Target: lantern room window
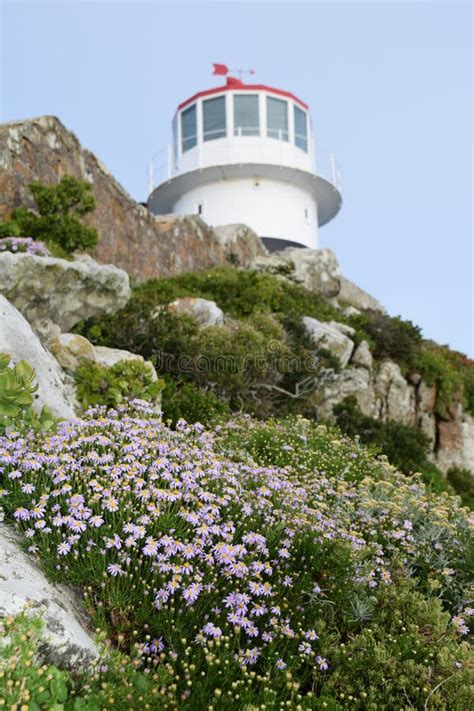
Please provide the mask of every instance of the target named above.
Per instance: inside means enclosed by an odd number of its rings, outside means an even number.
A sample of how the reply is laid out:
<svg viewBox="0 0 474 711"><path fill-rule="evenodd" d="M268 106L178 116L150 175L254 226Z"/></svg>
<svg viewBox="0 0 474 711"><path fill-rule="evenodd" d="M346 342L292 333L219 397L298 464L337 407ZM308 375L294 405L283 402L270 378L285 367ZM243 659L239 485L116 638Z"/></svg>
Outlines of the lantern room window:
<svg viewBox="0 0 474 711"><path fill-rule="evenodd" d="M203 140L206 141L222 138L226 136L226 107L225 96L215 98L203 101Z"/></svg>
<svg viewBox="0 0 474 711"><path fill-rule="evenodd" d="M256 136L260 134L259 125L259 99L257 95L249 95L237 94L233 96L234 106L234 135L239 136Z"/></svg>
<svg viewBox="0 0 474 711"><path fill-rule="evenodd" d="M288 106L287 102L279 99L272 98L267 96L267 136L281 140L287 141L289 140L288 129Z"/></svg>
<svg viewBox="0 0 474 711"><path fill-rule="evenodd" d="M305 111L304 111L295 104L294 107L294 121L295 141L295 145L303 150L307 152L308 148L307 125L307 116Z"/></svg>
<svg viewBox="0 0 474 711"><path fill-rule="evenodd" d="M182 147L182 151L183 153L197 145L197 134L196 111L196 106L195 104L181 112L181 125Z"/></svg>

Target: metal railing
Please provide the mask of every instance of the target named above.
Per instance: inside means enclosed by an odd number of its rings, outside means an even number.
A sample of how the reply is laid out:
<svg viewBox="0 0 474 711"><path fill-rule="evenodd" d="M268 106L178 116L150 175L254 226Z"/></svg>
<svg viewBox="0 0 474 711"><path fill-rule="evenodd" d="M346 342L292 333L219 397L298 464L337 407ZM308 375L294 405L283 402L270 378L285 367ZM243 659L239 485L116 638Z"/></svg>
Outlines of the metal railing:
<svg viewBox="0 0 474 711"><path fill-rule="evenodd" d="M288 132L280 130L276 136L268 134L268 129L263 135L259 127L235 127L233 137L240 137L242 141L224 141L229 138L228 133L222 135L223 129L203 133L204 141L200 141L197 135L186 136L182 141L193 142L189 148L178 155L177 145L174 150L172 144L165 146L152 156L148 168L148 190L150 195L156 186L182 173L215 165L255 162L285 165L315 172L314 153L311 139L303 134L294 134L295 143L288 141ZM332 153L330 158L331 176L330 181L338 190L340 186L340 173L334 156ZM296 144L296 139L306 142L307 150ZM279 144L268 143L268 138L274 139ZM242 131L252 131L252 134L246 134ZM300 152L294 152L295 146Z"/></svg>

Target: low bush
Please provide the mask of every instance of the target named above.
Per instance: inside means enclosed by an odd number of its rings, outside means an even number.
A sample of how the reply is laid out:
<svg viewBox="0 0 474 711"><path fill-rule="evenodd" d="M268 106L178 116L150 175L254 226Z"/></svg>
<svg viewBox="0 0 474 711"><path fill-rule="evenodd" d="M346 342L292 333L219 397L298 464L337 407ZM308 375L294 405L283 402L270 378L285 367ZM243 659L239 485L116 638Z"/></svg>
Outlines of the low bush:
<svg viewBox="0 0 474 711"><path fill-rule="evenodd" d="M452 491L440 470L428 460L429 441L422 430L393 420L385 422L367 416L362 413L357 403L355 396L349 396L344 401L333 408L337 424L343 432L351 437L358 437L361 442L372 445L381 453L385 455L394 466L402 472L408 475L417 472L421 473L425 482L437 491Z"/></svg>
<svg viewBox="0 0 474 711"><path fill-rule="evenodd" d="M174 426L181 418L192 423L199 422L207 426L220 419L229 415L229 408L226 402L217 396L213 391L200 388L191 381L187 381L183 379L175 379L165 374L164 379L165 386L163 391L161 403L163 420Z"/></svg>
<svg viewBox="0 0 474 711"><path fill-rule="evenodd" d="M345 658L344 648L363 654L369 695L383 710L405 705L419 708L431 701L441 708L463 709L469 696L467 647L461 640L468 630L471 611L466 604L472 579L473 548L467 513L450 497L432 495L418 481L406 478L382 462L375 462L375 478L370 477L370 455L323 427L305 442L304 427L298 445L311 458L319 436L326 450L321 460L332 466L331 477L306 465L282 468L226 458L218 447L226 432L205 433L202 427L178 423L174 431L162 424L153 409L142 402L128 408L90 410L83 420L61 424L53 437L31 434L0 439L0 462L5 512L24 533L29 552L38 556L50 577L81 587L96 623L124 650L141 645L148 669L158 664L172 675L173 684L160 685L155 708L190 709L232 707L305 708L354 708L353 698L364 709L360 665ZM367 472L349 476L359 455L366 460ZM447 668L454 677L446 681Z"/></svg>
<svg viewBox="0 0 474 711"><path fill-rule="evenodd" d="M81 673L70 673L44 661L42 656L43 626L40 617L32 617L24 612L2 620L0 627L0 703L11 709L34 711L49 709L56 711L98 711L114 707L121 710L136 708L156 708L157 698L166 695L164 685L170 683L171 676L162 665L144 669L143 656L136 651L130 655L121 653L103 645L102 658L95 668Z"/></svg>
<svg viewBox="0 0 474 711"><path fill-rule="evenodd" d="M366 336L371 346L372 353L377 360L390 359L399 364L403 372L411 369L421 344L422 338L420 329L411 322L404 320L399 317L392 317L378 311L366 310L363 314L355 316L350 319L352 325L360 329Z"/></svg>
<svg viewBox="0 0 474 711"><path fill-rule="evenodd" d="M76 251L91 249L97 244L98 236L97 230L82 223L82 218L95 209L96 204L92 192L92 185L86 181L77 179L72 176L64 176L57 184L47 185L35 181L29 184L36 206L35 212L23 207L15 208L8 220L0 224L0 237L21 236L44 242L56 256L66 256Z"/></svg>
<svg viewBox="0 0 474 711"><path fill-rule="evenodd" d="M109 367L85 360L78 368L75 374L78 400L84 409L94 405L104 405L110 407L115 406L129 399L137 398L149 402L156 401L164 385L162 380L154 379L154 374L149 365L137 359L120 361Z"/></svg>
<svg viewBox="0 0 474 711"><path fill-rule="evenodd" d="M460 497L463 504L473 510L474 510L474 476L471 471L457 467L452 467L447 474L447 480L456 494Z"/></svg>
<svg viewBox="0 0 474 711"><path fill-rule="evenodd" d="M414 365L415 370L419 372L427 385L436 386L436 399L435 410L441 417L449 419L449 410L453 402L462 400L463 386L463 374L455 354L445 348L432 344L424 344L417 355Z"/></svg>
<svg viewBox="0 0 474 711"><path fill-rule="evenodd" d="M14 366L10 366L10 356L0 353L0 434L13 430L23 430L31 428L48 430L55 424L55 419L48 407L44 406L38 414L33 408L34 396L38 388L34 369L24 360L18 362Z"/></svg>

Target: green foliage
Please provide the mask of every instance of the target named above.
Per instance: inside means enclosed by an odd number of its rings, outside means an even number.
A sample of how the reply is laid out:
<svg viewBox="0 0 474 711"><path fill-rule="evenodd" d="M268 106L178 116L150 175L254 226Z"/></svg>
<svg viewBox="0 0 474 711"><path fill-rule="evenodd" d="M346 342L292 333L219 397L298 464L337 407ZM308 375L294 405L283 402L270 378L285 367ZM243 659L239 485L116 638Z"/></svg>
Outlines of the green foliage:
<svg viewBox="0 0 474 711"><path fill-rule="evenodd" d="M427 599L409 586L402 585L395 587L387 587L374 596L370 622L364 625L359 634L351 635L335 648L332 660L336 671L326 679L315 673L315 683L320 693L320 702L326 701L326 708L335 709L349 708L355 711L373 711L411 708L462 711L472 707L474 700L471 651L468 643L459 646L454 630L448 628L448 618L437 599Z"/></svg>
<svg viewBox="0 0 474 711"><path fill-rule="evenodd" d="M20 236L20 229L17 223L13 220L7 220L0 223L0 239L11 237L15 237Z"/></svg>
<svg viewBox="0 0 474 711"><path fill-rule="evenodd" d="M170 423L174 426L178 420L182 419L193 423L198 422L208 425L221 418L229 415L229 408L226 402L218 397L212 390L201 389L192 382L181 379L174 379L168 375L164 375L165 385L161 400L163 420Z"/></svg>
<svg viewBox="0 0 474 711"><path fill-rule="evenodd" d="M462 399L463 377L460 367L453 358L453 354L447 349L433 344L427 344L422 347L417 355L414 367L421 375L426 384L435 386L437 391L435 408L438 415L445 418L449 418L449 408L455 400L459 401Z"/></svg>
<svg viewBox="0 0 474 711"><path fill-rule="evenodd" d="M403 370L409 369L412 365L422 341L420 329L409 321L403 320L399 317L391 317L377 311L367 310L361 315L351 317L351 324L363 331L369 340L374 357L379 360L386 358L393 360L398 363Z"/></svg>
<svg viewBox="0 0 474 711"><path fill-rule="evenodd" d="M447 474L447 480L452 487L455 493L460 496L462 503L474 511L474 475L468 470L462 469L458 467L452 467Z"/></svg>
<svg viewBox="0 0 474 711"><path fill-rule="evenodd" d="M378 451L384 454L395 467L407 475L416 472L422 473L424 481L437 491L449 490L442 474L428 459L429 440L422 430L394 421L383 422L367 416L363 414L358 406L355 396L349 396L341 403L335 406L333 410L336 417L337 424L343 432L351 437L358 437L361 442L375 446Z"/></svg>
<svg viewBox="0 0 474 711"><path fill-rule="evenodd" d="M80 365L76 372L77 397L82 407L86 409L91 406L102 405L113 407L129 399L139 399L147 401L155 401L158 397L163 388L164 384L162 380L154 380L151 368L145 363L137 359L120 361L109 367L96 363L85 361Z"/></svg>
<svg viewBox="0 0 474 711"><path fill-rule="evenodd" d="M463 365L463 390L464 402L463 402L465 411L474 417L474 365L473 361L469 361Z"/></svg>
<svg viewBox="0 0 474 711"><path fill-rule="evenodd" d="M81 219L95 209L96 203L91 191L93 186L86 181L77 179L72 176L64 176L57 184L47 185L34 181L29 186L37 207L37 214L23 207L13 209L9 221L0 224L0 236L23 236L42 241L59 256L68 255L75 251L81 251L93 248L97 244L98 238L97 229L82 224Z"/></svg>
<svg viewBox="0 0 474 711"><path fill-rule="evenodd" d="M0 435L11 429L23 430L29 428L50 429L55 423L55 419L48 407L44 406L38 415L32 407L34 400L34 395L38 388L34 369L24 359L10 368L10 356L0 353Z"/></svg>
<svg viewBox="0 0 474 711"><path fill-rule="evenodd" d="M151 673L144 674L142 662L136 652L129 656L103 646L101 662L91 671L73 674L52 664L44 663L41 653L43 624L39 617L30 617L25 611L13 617L4 619L0 628L0 701L9 709L36 711L43 709L54 711L101 711L106 708L130 709L134 708L155 708L162 686L170 681L170 676L163 667L155 667Z"/></svg>

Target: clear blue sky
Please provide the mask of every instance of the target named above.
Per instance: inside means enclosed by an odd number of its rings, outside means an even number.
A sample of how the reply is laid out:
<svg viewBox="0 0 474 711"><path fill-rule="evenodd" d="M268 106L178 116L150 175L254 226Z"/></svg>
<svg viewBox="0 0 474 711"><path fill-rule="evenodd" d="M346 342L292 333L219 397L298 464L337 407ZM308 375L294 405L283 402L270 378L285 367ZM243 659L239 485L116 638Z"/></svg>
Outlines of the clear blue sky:
<svg viewBox="0 0 474 711"><path fill-rule="evenodd" d="M106 165L136 199L146 200L146 165L150 155L169 141L170 123L176 104L196 91L217 84L220 78L211 76L212 61L257 69L255 81L291 90L311 105L320 172L329 173L329 153L334 150L342 172L343 209L336 219L321 230L321 246L333 248L346 275L378 298L390 311L421 325L425 336L473 354L472 199L472 5L468 2L221 2L29 2L0 0L2 64L0 118L5 121L55 113Z"/></svg>

